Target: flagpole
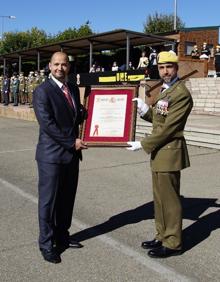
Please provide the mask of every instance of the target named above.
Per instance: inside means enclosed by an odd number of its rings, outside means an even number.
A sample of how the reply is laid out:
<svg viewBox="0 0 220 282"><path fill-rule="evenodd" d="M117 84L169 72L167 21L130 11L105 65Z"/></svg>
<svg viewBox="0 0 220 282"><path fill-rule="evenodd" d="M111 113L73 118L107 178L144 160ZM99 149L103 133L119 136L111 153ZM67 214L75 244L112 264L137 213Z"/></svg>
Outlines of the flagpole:
<svg viewBox="0 0 220 282"><path fill-rule="evenodd" d="M176 32L177 28L177 0L174 0L174 29Z"/></svg>

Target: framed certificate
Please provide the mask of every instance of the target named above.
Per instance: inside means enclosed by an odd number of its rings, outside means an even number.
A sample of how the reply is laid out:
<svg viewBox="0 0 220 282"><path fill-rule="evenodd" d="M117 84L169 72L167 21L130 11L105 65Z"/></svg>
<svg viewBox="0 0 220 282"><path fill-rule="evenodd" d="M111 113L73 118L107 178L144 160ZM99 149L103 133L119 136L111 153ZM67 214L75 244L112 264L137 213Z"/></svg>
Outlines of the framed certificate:
<svg viewBox="0 0 220 282"><path fill-rule="evenodd" d="M116 146L128 146L126 142L135 140L136 107L136 103L131 100L137 96L137 88L133 86L126 86L124 87L119 87L91 88L91 92L85 101L85 105L88 111L88 119L84 123L82 130L82 134L81 138L90 146L105 146L109 147Z"/></svg>

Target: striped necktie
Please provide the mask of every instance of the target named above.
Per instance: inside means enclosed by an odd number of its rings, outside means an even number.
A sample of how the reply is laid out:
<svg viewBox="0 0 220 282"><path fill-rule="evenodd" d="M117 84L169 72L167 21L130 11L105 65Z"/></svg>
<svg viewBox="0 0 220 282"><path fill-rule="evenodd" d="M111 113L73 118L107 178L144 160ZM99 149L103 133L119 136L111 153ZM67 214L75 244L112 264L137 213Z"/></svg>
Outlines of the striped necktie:
<svg viewBox="0 0 220 282"><path fill-rule="evenodd" d="M67 100L72 109L76 109L75 105L72 98L71 97L70 91L66 83L64 83L62 87L62 90L65 96L65 97Z"/></svg>

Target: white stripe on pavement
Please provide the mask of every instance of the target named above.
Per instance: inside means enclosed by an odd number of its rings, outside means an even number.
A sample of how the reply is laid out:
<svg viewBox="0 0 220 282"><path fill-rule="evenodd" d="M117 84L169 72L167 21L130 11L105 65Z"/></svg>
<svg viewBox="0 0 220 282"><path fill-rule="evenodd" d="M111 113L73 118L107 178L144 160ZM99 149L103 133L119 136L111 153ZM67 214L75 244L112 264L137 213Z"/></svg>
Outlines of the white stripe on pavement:
<svg viewBox="0 0 220 282"><path fill-rule="evenodd" d="M194 278L191 278L181 274L176 271L170 267L162 265L161 263L155 260L142 255L130 247L106 235L101 235L96 238L110 246L116 250L140 263L158 274L163 278L169 281L177 282L178 281L185 282L198 281ZM13 191L17 194L27 199L36 204L38 203L38 198L24 191L20 188L0 178L0 184ZM78 228L82 230L91 227L76 219L75 218L73 224Z"/></svg>
<svg viewBox="0 0 220 282"><path fill-rule="evenodd" d="M19 152L32 151L36 149L34 148L27 148L29 149L24 149L12 150L4 151L0 151L0 154L11 153Z"/></svg>

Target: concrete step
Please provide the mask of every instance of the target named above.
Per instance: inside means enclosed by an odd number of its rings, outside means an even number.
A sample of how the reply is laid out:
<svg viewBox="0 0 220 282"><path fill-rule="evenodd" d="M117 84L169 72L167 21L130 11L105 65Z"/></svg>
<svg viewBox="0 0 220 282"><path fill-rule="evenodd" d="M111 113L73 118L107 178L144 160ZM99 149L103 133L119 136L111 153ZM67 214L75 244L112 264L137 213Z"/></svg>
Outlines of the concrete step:
<svg viewBox="0 0 220 282"><path fill-rule="evenodd" d="M29 108L31 107L28 105L20 105L17 107L10 104L7 106L3 106L5 105L0 104L0 116L6 117L9 118L24 119L22 120L36 121L36 119L33 108Z"/></svg>
<svg viewBox="0 0 220 282"><path fill-rule="evenodd" d="M220 111L220 79L218 78L190 78L186 83L187 88L189 89L192 95L194 102L194 107L193 111L197 113L202 113L215 114L219 115Z"/></svg>
<svg viewBox="0 0 220 282"><path fill-rule="evenodd" d="M202 147L218 149L220 150L220 130L206 127L199 126L198 124L190 125L192 124L186 125L184 133L184 134L187 144ZM138 140L146 136L146 135L150 135L152 130L152 126L151 123L144 121L139 118L137 119L136 132L136 139ZM220 121L220 117L216 117L219 121Z"/></svg>
<svg viewBox="0 0 220 282"><path fill-rule="evenodd" d="M197 113L201 113L201 115L195 114L190 115L186 125L184 134L187 142L187 144L204 147L211 148L220 149L220 107L215 109L215 115L211 115L204 111L205 107L201 107L201 109L197 109ZM21 119L32 121L35 121L36 119L33 109L27 105L16 107L11 106L5 107L0 103L0 116L12 118ZM152 128L151 123L145 121L139 118L138 115L136 125L136 139L138 140L146 135L151 134ZM210 114L212 109L210 107ZM196 112L194 108L193 112Z"/></svg>

